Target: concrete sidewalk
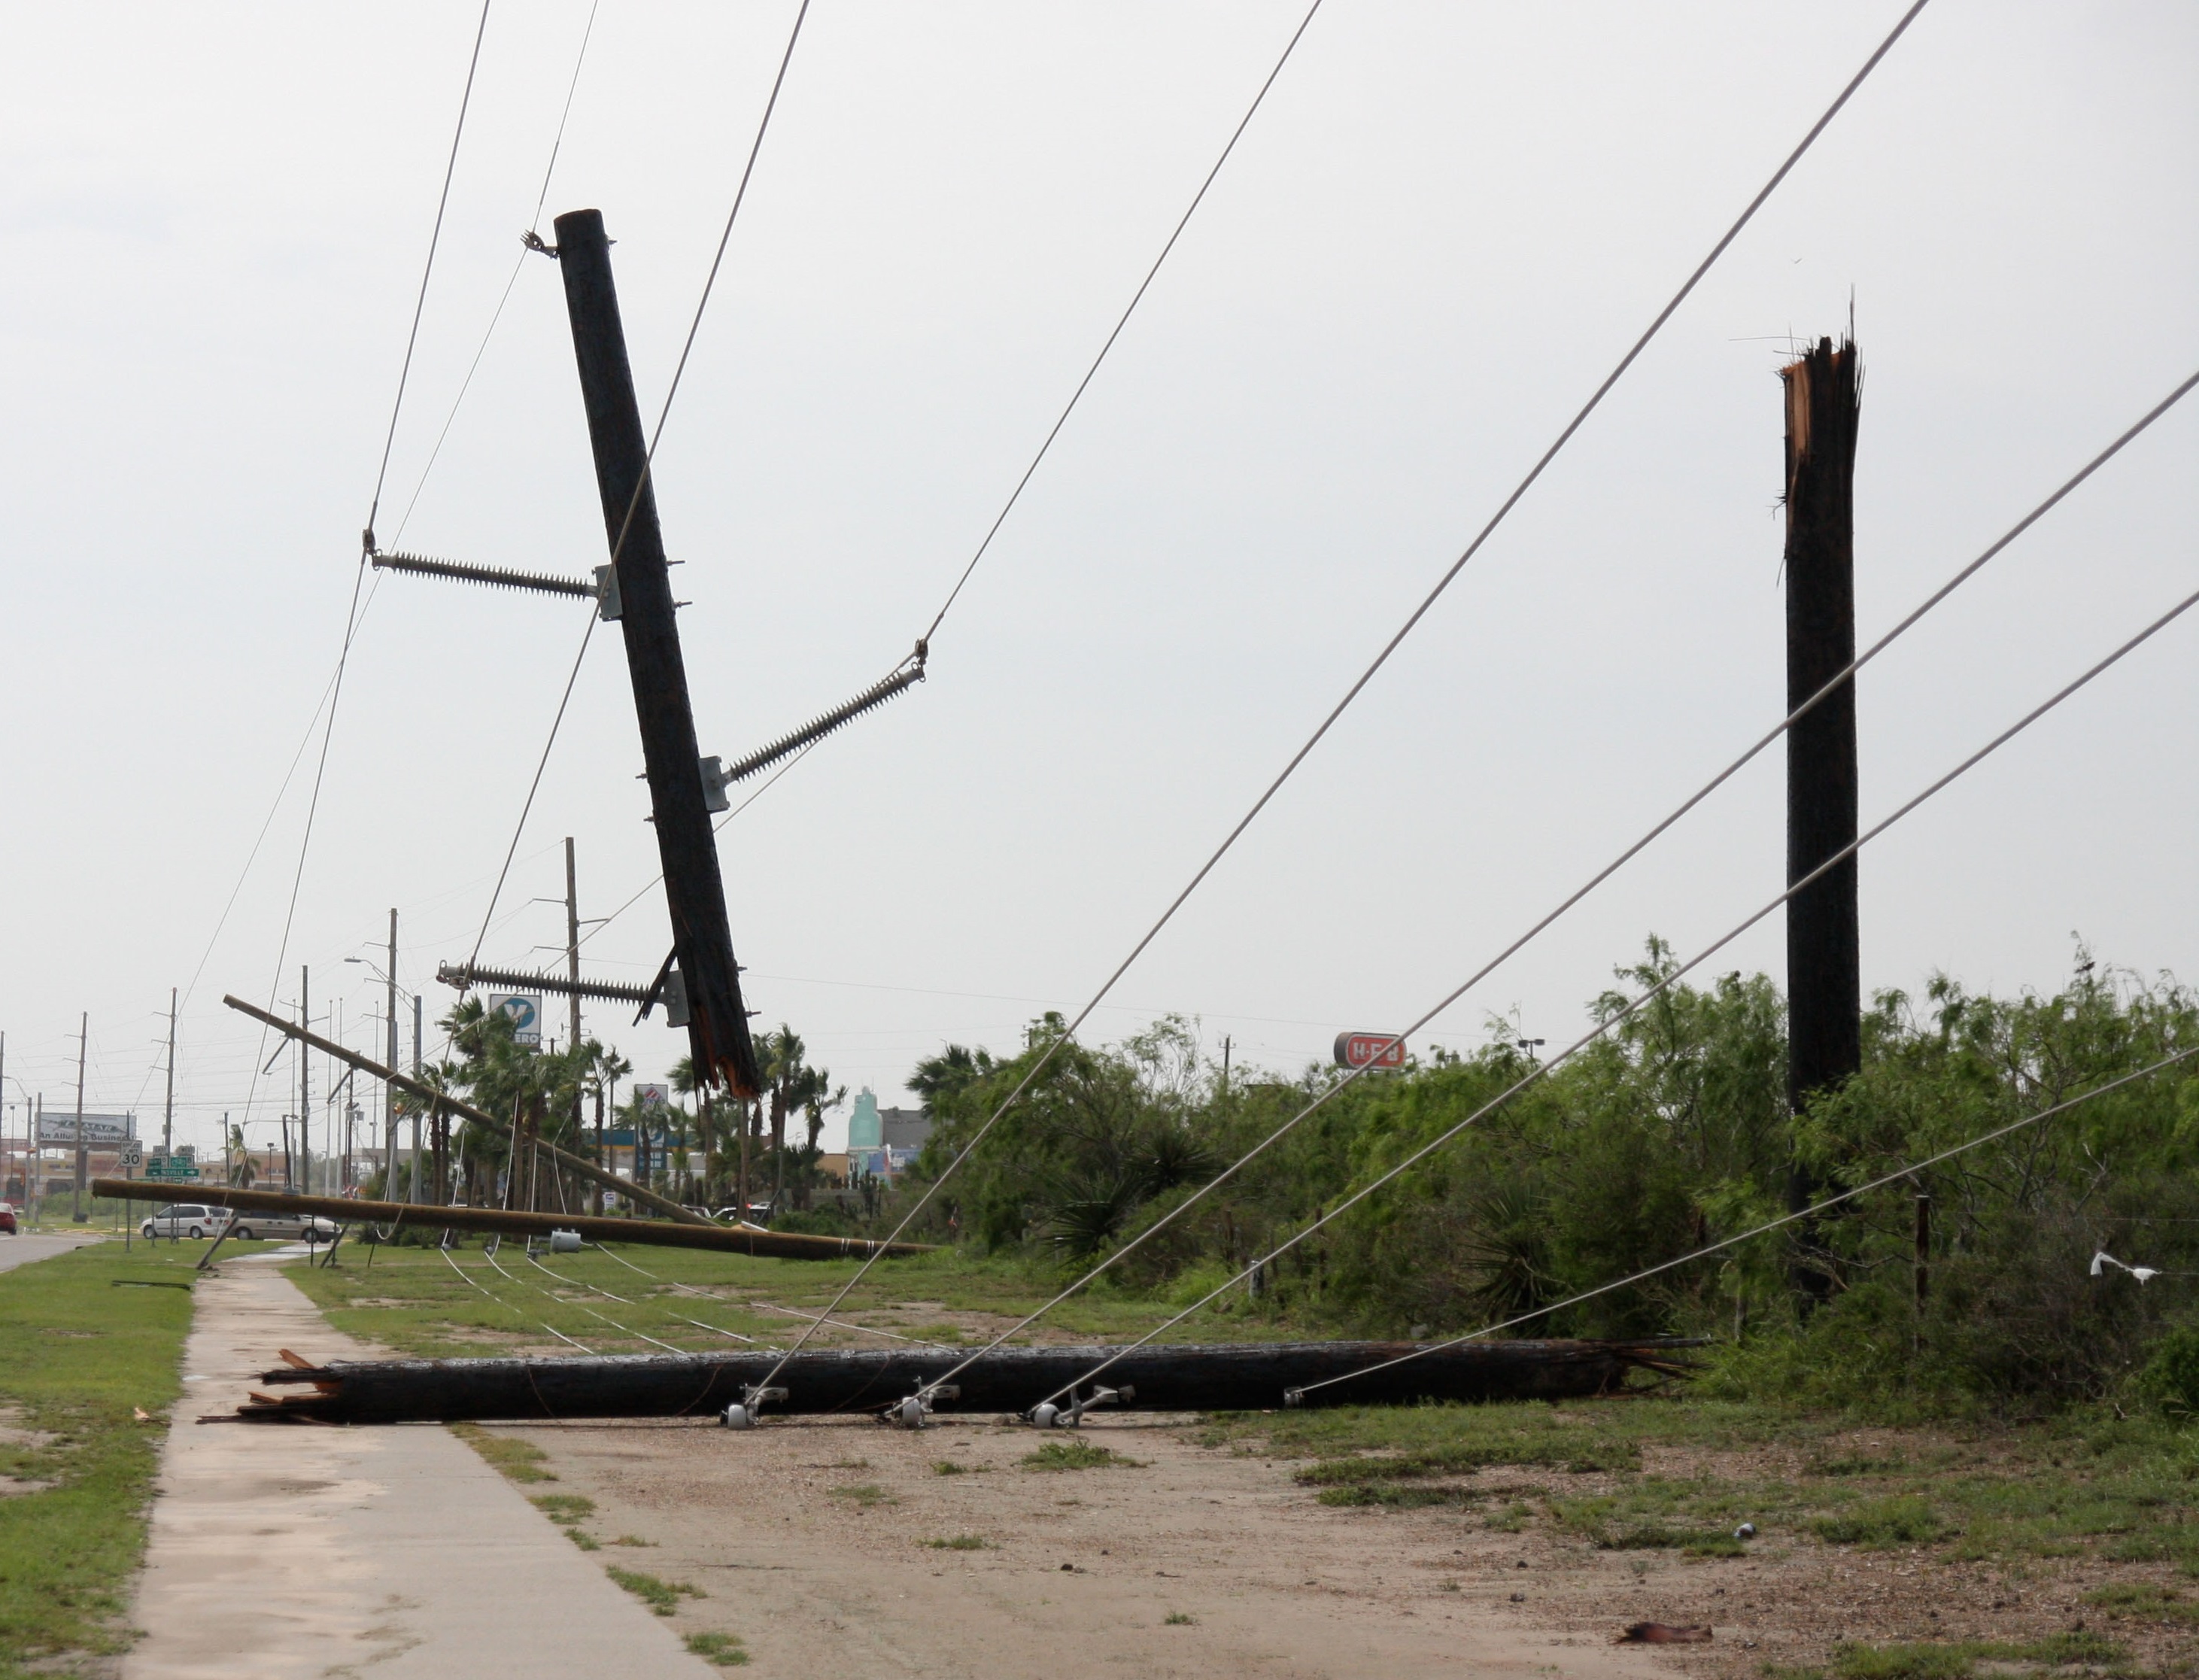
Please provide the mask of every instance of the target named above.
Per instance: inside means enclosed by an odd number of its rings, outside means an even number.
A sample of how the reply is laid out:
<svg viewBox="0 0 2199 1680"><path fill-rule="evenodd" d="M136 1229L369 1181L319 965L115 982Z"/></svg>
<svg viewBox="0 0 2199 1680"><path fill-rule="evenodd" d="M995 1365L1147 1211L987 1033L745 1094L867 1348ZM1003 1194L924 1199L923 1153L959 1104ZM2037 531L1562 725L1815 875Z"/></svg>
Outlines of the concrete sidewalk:
<svg viewBox="0 0 2199 1680"><path fill-rule="evenodd" d="M373 1672L393 1680L446 1677L586 1677L590 1680L708 1673L710 1669L470 1449L439 1426L360 1428L197 1424L199 1416L230 1410L284 1346L318 1358L370 1356L370 1351L335 1332L304 1296L271 1266L240 1265L201 1281L185 1358L186 1388L166 1447L148 1554L131 1620L148 1635L123 1663L125 1680L179 1680L190 1677L275 1680Z"/></svg>

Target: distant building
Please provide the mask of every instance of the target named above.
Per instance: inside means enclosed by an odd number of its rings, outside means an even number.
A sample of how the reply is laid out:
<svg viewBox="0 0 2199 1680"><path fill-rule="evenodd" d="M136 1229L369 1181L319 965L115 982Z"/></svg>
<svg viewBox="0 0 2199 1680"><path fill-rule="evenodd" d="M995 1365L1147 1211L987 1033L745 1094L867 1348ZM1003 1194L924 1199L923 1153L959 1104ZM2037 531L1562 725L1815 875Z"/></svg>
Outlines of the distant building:
<svg viewBox="0 0 2199 1680"><path fill-rule="evenodd" d="M850 1172L891 1179L913 1164L931 1130L932 1118L922 1109L879 1109L874 1092L865 1087L856 1097L850 1119L847 1156Z"/></svg>
<svg viewBox="0 0 2199 1680"><path fill-rule="evenodd" d="M894 1108L878 1111L882 1133L881 1143L889 1149L920 1149L930 1135L932 1127L932 1118L925 1110Z"/></svg>

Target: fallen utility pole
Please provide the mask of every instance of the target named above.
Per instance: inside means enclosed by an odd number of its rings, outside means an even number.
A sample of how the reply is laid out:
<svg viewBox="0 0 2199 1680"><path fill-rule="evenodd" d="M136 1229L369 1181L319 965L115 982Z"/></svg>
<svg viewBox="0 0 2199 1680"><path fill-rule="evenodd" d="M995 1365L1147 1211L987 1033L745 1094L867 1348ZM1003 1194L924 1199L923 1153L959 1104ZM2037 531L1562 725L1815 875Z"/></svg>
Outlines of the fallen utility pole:
<svg viewBox="0 0 2199 1680"><path fill-rule="evenodd" d="M700 1415L721 1411L778 1371L765 1409L794 1415L864 1410L900 1414L904 1398L944 1376L963 1356L954 1350L897 1349L885 1351L816 1350L782 1358L777 1352L523 1359L302 1362L265 1373L268 1385L311 1385L312 1392L279 1399L257 1395L235 1415L248 1420L357 1423ZM1633 1341L1480 1341L1430 1350L1344 1390L1313 1388L1303 1403L1397 1404L1421 1401L1560 1400L1621 1391L1635 1371L1675 1377L1688 1369L1674 1355L1697 1342L1668 1339ZM1324 1343L1143 1347L1110 1367L1110 1385L1065 1414L1100 1403L1164 1411L1250 1410L1292 1405L1301 1389L1415 1352L1417 1344ZM936 1394L938 1410L1023 1414L1063 1390L1114 1350L1099 1346L1002 1348Z"/></svg>
<svg viewBox="0 0 2199 1680"><path fill-rule="evenodd" d="M481 1126L499 1137L510 1138L510 1126L481 1110L233 996L225 995L225 1004L302 1043L328 1053L426 1102ZM540 1149L574 1173L680 1222L698 1226L709 1226L704 1216L668 1198L602 1169L585 1158L544 1141Z"/></svg>
<svg viewBox="0 0 2199 1680"><path fill-rule="evenodd" d="M925 1245L894 1244L706 1223L697 1225L612 1217L532 1212L458 1205L427 1207L399 1202L194 1186L189 1190L196 1203L230 1208L240 1215L316 1216L344 1224L409 1225L424 1230L453 1229L516 1237L549 1236L553 1232L575 1232L586 1240L703 1249L764 1257L828 1259L865 1257L876 1250L895 1256L925 1251ZM146 1180L93 1180L94 1193L125 1199L172 1201L178 1187Z"/></svg>
<svg viewBox="0 0 2199 1680"><path fill-rule="evenodd" d="M585 208L557 218L557 248L610 554L678 966L685 995L693 1073L698 1088L724 1084L738 1097L754 1096L762 1083L740 990L720 865L676 620L676 610L650 474L649 448L635 394L602 213Z"/></svg>

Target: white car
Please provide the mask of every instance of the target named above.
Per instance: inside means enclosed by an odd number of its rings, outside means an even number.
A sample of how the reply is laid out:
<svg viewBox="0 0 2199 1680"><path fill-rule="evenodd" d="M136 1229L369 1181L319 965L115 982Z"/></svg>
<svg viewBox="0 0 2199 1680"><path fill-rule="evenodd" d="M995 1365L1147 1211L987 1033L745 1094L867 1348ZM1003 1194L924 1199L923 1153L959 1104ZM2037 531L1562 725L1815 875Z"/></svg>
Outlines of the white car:
<svg viewBox="0 0 2199 1680"><path fill-rule="evenodd" d="M231 1216L228 1209L213 1206L180 1204L162 1207L143 1221L140 1234L149 1239L157 1237L201 1239L219 1234Z"/></svg>

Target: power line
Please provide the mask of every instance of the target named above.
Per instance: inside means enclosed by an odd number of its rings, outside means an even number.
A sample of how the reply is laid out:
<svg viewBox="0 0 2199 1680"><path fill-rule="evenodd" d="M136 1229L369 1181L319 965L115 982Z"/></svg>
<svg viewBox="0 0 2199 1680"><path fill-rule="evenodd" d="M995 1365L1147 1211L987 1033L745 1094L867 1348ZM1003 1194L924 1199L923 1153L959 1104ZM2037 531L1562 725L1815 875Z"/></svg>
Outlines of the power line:
<svg viewBox="0 0 2199 1680"><path fill-rule="evenodd" d="M1401 1041L1448 1009L1702 802L1910 629L2167 412L2199 382L2196 371L1918 604L1851 662L1585 882L1477 971L1399 1037ZM997 1348L1089 1284L1208 1198L1321 1107L1372 1070L1371 1064L1351 1071L1146 1229L965 1362L965 1365Z"/></svg>
<svg viewBox="0 0 2199 1680"><path fill-rule="evenodd" d="M363 548L370 551L375 547L374 527L402 405L448 200L492 0L484 0L481 14L435 216L393 407L364 535Z"/></svg>
<svg viewBox="0 0 2199 1680"><path fill-rule="evenodd" d="M905 685L911 666L920 679L930 641L975 569L1009 516L1196 212L1323 3L1313 1L1146 274L958 578L913 651L878 689L898 680ZM765 750L757 768L791 745L791 740ZM800 752L779 773L816 744L814 738L802 742ZM635 902L656 883L653 881L635 895Z"/></svg>
<svg viewBox="0 0 2199 1680"><path fill-rule="evenodd" d="M895 1228L896 1239L1034 1081L1188 900L1471 560L1618 382L1920 14L1929 0L1915 1L1642 334L1460 555L1250 808L1062 1033L1052 1039L1030 1069ZM828 1309L833 1311L875 1263L881 1249L867 1257Z"/></svg>
<svg viewBox="0 0 2199 1680"><path fill-rule="evenodd" d="M737 806L725 814L712 828L714 836L723 831L731 822L763 796L775 783L790 771L817 744L814 742L805 746ZM664 879L662 871L607 916L598 919L595 926L581 937L581 944L586 943L637 903Z"/></svg>
<svg viewBox="0 0 2199 1680"><path fill-rule="evenodd" d="M545 167L537 203L528 222L528 235L522 238L521 254L508 277L489 321L405 507L391 543L399 545L496 330L529 251L540 246L539 236L535 234L554 172L601 0L594 0L589 13Z"/></svg>
<svg viewBox="0 0 2199 1680"><path fill-rule="evenodd" d="M477 960L534 802L538 792L598 620L598 615L591 611L527 795L521 813L482 919L469 964Z"/></svg>
<svg viewBox="0 0 2199 1680"><path fill-rule="evenodd" d="M1147 291L1320 9L1323 0L1313 0L1281 53L1100 348L953 586L918 645L926 647L1002 527Z"/></svg>
<svg viewBox="0 0 2199 1680"><path fill-rule="evenodd" d="M639 505L651 482L654 458L720 269L733 228L743 204L809 6L809 0L801 2L741 175L737 190L679 357L629 504L611 547L610 566L615 570ZM504 882L555 742L597 620L592 615L553 721L538 767L483 921L474 954L476 958Z"/></svg>
<svg viewBox="0 0 2199 1680"><path fill-rule="evenodd" d="M1130 1352L1172 1328L1384 1187L1638 1012L1708 959L1903 819L2199 603L2199 592L2194 592L1874 825L1813 868L1811 872L1547 1062L1539 1065L1487 1103L1405 1158L1264 1256L1137 1340L1121 1348L1058 1392L1065 1392L1091 1380ZM1455 992L1406 1030L1417 1031L1457 996Z"/></svg>
<svg viewBox="0 0 2199 1680"><path fill-rule="evenodd" d="M1501 1332L1635 1284L1821 1214L1844 1203L1922 1172L1966 1152L2061 1114L2198 1055L2199 1045L2162 1059L2068 1100L2026 1117L1797 1211L1770 1220L1751 1229L1537 1310L1347 1374L1307 1385L1293 1393L1299 1396L1406 1363L1420 1356Z"/></svg>

